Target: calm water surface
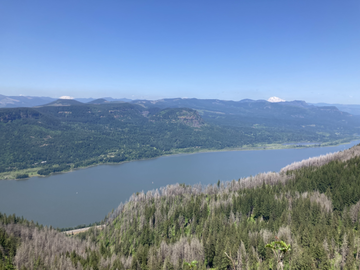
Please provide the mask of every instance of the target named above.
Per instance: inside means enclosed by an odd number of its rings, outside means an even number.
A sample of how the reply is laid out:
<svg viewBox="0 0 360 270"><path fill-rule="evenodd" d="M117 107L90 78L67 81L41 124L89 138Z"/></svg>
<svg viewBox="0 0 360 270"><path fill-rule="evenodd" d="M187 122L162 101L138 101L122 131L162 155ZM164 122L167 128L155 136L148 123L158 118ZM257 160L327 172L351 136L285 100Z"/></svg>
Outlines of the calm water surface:
<svg viewBox="0 0 360 270"><path fill-rule="evenodd" d="M278 171L283 167L293 162L315 156L346 149L359 143L360 141L355 141L349 144L333 147L298 149L269 150L216 152L169 156L145 161L137 161L116 165L102 165L47 177L36 177L26 180L6 180L0 181L0 213L15 214L45 225L52 225L56 227L67 227L90 223L102 220L108 212L117 207L120 202L125 202L134 192L153 189L170 184L179 183L193 184L197 183L212 184L220 180L228 180L237 179L263 172Z"/></svg>

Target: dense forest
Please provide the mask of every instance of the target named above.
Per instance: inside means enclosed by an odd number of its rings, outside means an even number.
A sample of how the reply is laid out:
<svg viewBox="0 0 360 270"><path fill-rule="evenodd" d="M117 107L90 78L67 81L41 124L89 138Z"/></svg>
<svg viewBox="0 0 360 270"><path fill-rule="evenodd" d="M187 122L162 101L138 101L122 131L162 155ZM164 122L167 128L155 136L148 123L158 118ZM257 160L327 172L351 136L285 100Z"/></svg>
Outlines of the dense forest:
<svg viewBox="0 0 360 270"><path fill-rule="evenodd" d="M0 172L33 168L39 168L38 173L44 175L54 172L100 163L113 162L119 162L136 159L149 158L171 153L175 149L202 148L221 148L239 146L252 140L252 136L243 132L206 125L196 111L185 109L154 110L146 111L139 105L125 104L115 105L97 105L49 106L36 109L32 108L8 109L0 111L0 141L2 152L0 160ZM260 134L259 136L264 138L269 134ZM242 137L241 144L238 137Z"/></svg>
<svg viewBox="0 0 360 270"><path fill-rule="evenodd" d="M112 163L156 157L167 154L246 147L255 147L267 144L294 142L328 142L344 139L353 138L357 131L356 123L360 123L358 119L336 110L328 117L329 111L304 109L298 106L286 106L258 103L237 103L232 107L227 104L213 108L221 111L209 112L206 108L212 108L214 101L204 107L197 106L198 110L177 107L171 108L155 107L159 103L142 104L118 103L86 104L73 100L57 100L45 106L33 108L16 108L0 109L0 179L24 178L35 175L44 175L102 163Z"/></svg>
<svg viewBox="0 0 360 270"><path fill-rule="evenodd" d="M127 202L108 215L103 229L92 228L86 232L75 236L67 236L60 232L51 228L43 227L13 216L0 215L0 269L123 269L140 270L165 269L169 270L212 269L360 269L360 145L341 152L327 155L292 164L282 169L279 173L271 172L229 182L220 182L206 186L197 185L189 186L182 184L170 185L161 189L133 194ZM287 253L270 249L278 243L285 245Z"/></svg>

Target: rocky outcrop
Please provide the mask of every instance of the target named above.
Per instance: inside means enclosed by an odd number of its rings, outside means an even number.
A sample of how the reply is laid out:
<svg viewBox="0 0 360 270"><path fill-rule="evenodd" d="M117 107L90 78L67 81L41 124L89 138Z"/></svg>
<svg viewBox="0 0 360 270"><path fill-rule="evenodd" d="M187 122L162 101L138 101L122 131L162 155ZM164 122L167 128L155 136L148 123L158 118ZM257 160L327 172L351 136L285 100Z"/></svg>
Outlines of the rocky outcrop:
<svg viewBox="0 0 360 270"><path fill-rule="evenodd" d="M151 116L151 120L167 122L168 123L179 123L187 125L191 127L199 128L205 124L204 120L202 118L196 110L194 110L186 108L173 108L169 109L165 109Z"/></svg>

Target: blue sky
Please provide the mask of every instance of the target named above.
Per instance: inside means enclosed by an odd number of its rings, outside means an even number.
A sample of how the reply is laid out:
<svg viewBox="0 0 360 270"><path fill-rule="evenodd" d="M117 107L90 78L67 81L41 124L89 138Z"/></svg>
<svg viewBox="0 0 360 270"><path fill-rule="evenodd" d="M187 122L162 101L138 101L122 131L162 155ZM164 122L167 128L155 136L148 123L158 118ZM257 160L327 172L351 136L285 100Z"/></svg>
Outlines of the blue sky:
<svg viewBox="0 0 360 270"><path fill-rule="evenodd" d="M9 95L92 97L139 98L153 99L177 97L190 97L240 100L245 98L264 99L275 96L288 100L300 99L311 102L346 103L360 104L360 0L337 1L277 0L198 1L176 0L158 1L154 0L98 1L36 1L0 0L0 94Z"/></svg>

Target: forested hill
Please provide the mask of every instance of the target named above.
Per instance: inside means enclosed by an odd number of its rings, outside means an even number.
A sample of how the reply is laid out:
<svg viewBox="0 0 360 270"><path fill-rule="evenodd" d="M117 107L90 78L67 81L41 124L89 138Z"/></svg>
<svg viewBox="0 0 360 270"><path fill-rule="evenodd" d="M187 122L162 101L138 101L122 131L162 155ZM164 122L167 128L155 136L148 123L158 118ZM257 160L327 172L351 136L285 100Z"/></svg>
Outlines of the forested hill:
<svg viewBox="0 0 360 270"><path fill-rule="evenodd" d="M237 101L229 101L212 99L178 98L174 99L165 99L153 101L143 100L137 100L132 102L134 103L149 107L170 108L186 107L199 111L205 120L214 124L244 127L251 127L256 126L257 128L274 127L291 130L295 129L304 132L308 132L312 131L333 133L334 132L340 133L347 132L359 132L360 124L360 116L340 111L336 106L315 106L308 104L304 101L295 101L272 103L265 100L252 100L248 99Z"/></svg>
<svg viewBox="0 0 360 270"><path fill-rule="evenodd" d="M61 171L67 168L85 166L107 162L118 162L135 159L149 158L165 154L177 149L181 149L201 147L206 148L219 148L239 146L243 143L247 143L248 135L244 135L241 142L237 139L241 134L234 131L221 129L214 126L206 125L197 112L188 108L165 109L161 110L156 108L147 110L141 106L127 103L111 104L82 104L69 105L67 100L56 102L47 106L36 108L26 108L0 109L0 147L2 151L0 158L0 172L33 168L37 168L40 174L48 174L54 171Z"/></svg>
<svg viewBox="0 0 360 270"><path fill-rule="evenodd" d="M278 173L271 172L229 182L219 182L209 186L176 184L145 193L141 192L133 195L130 200L108 215L104 229L91 228L88 232L73 237L69 237L50 228L38 226L13 216L7 217L0 214L0 269L49 269L149 270L234 269L360 269L360 144L349 150L292 164L286 167ZM277 257L266 245L274 241L283 241L287 251L284 256Z"/></svg>
<svg viewBox="0 0 360 270"><path fill-rule="evenodd" d="M36 175L47 175L53 173L96 164L118 162L155 157L167 154L246 147L258 147L266 144L300 142L330 142L338 140L354 138L359 128L359 119L334 108L324 108L319 111L312 111L303 104L283 106L251 101L240 103L248 105L237 106L226 103L219 105L223 111L210 112L204 108L211 105L208 101L201 101L196 100L195 104L204 104L199 110L171 105L167 108L155 101L137 104L120 102L115 103L100 99L88 104L73 100L56 100L44 106L31 108L12 108L0 109L0 179L23 178ZM238 113L245 110L245 114Z"/></svg>

